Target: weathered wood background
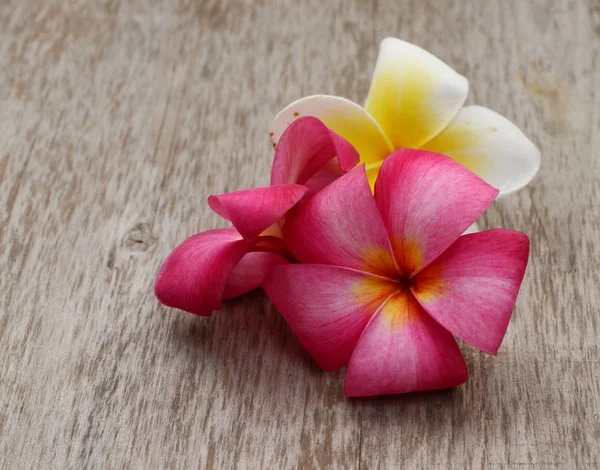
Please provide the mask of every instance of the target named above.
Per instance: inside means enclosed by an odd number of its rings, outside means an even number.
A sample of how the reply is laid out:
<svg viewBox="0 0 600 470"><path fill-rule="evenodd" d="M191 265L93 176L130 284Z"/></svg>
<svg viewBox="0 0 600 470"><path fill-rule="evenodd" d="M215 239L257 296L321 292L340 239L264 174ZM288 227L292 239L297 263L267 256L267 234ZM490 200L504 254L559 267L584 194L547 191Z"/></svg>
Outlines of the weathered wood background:
<svg viewBox="0 0 600 470"><path fill-rule="evenodd" d="M333 1L170 0L0 0L0 467L8 469L153 468L524 468L598 468L600 463L600 0L427 0ZM365 98L381 37L396 35L429 49L471 80L470 101L496 109L518 124L542 148L543 166L535 182L515 196L496 203L485 215L485 226L521 229L532 237L531 262L507 337L497 358L464 347L471 379L457 390L353 401L343 399L343 373L323 374L314 364L261 292L249 294L207 320L161 307L152 295L152 281L162 260L177 243L198 231L224 225L204 204L209 194L267 184L272 153L266 129L277 110L298 97L319 92L338 94L359 102Z"/></svg>

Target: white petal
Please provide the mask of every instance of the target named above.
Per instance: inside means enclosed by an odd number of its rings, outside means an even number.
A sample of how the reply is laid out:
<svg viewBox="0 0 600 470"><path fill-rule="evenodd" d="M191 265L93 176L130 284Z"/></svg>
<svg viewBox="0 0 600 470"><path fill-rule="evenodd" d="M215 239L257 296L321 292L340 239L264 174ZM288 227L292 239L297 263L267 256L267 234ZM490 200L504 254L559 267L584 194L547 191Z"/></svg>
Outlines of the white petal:
<svg viewBox="0 0 600 470"><path fill-rule="evenodd" d="M534 177L540 167L540 151L523 133L519 128L502 116L490 109L478 106L469 106L462 109L457 116L445 130L422 148L448 155L474 172L490 184L500 190L501 195L509 194L527 185Z"/></svg>
<svg viewBox="0 0 600 470"><path fill-rule="evenodd" d="M369 114L373 117L396 148L418 148L445 128L456 115L464 103L468 93L468 81L442 61L422 48L395 38L386 38L381 42L379 54L365 108Z"/></svg>
<svg viewBox="0 0 600 470"><path fill-rule="evenodd" d="M391 145L377 124L362 107L344 98L325 95L313 95L293 102L281 111L273 120L270 130L271 142L276 145L281 135L291 122L302 116L313 116L319 119L330 129L350 142L359 153L361 158L361 162L370 163L381 161L393 151Z"/></svg>

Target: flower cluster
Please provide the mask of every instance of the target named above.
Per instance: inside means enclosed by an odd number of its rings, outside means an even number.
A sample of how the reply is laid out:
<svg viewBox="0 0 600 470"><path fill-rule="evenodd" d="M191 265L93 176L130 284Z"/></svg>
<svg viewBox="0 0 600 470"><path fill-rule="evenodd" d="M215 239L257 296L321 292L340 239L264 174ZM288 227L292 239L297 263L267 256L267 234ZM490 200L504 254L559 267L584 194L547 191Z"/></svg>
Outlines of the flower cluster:
<svg viewBox="0 0 600 470"><path fill-rule="evenodd" d="M224 301L261 286L322 370L332 371L348 365L344 390L347 396L369 396L453 387L467 380L467 370L454 336L487 353L496 354L506 331L527 264L530 243L526 235L512 230L499 229L463 235L499 194L520 188L533 177L539 165L539 151L513 124L484 107L462 107L468 88L466 79L420 48L392 38L384 40L365 109L342 98L318 95L295 102L275 117L271 134L275 149L270 186L209 197L210 208L231 223L233 227L202 232L181 243L165 261L156 279L155 292L162 304L207 317Z"/></svg>

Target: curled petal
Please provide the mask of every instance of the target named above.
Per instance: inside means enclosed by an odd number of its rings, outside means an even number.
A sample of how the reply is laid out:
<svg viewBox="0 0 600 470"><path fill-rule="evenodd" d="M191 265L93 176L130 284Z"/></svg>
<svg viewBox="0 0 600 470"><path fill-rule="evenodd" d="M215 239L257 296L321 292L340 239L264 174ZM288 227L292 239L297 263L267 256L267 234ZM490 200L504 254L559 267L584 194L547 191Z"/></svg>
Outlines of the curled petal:
<svg viewBox="0 0 600 470"><path fill-rule="evenodd" d="M318 118L307 116L298 119L291 124L282 135L276 148L271 175L271 185L286 184L303 184L332 159L337 157L341 169L346 172L358 163L358 153L346 140L330 131Z"/></svg>
<svg viewBox="0 0 600 470"><path fill-rule="evenodd" d="M245 255L233 269L228 276L223 295L224 300L230 299L244 294L258 288L272 268L280 264L284 264L288 262L285 258L274 253L258 252L252 252Z"/></svg>
<svg viewBox="0 0 600 470"><path fill-rule="evenodd" d="M266 230L265 234L255 239L254 244L249 251L256 252L266 252L276 254L290 261L295 261L293 257L290 253L284 241L280 236L270 235L266 234L270 231L275 232L278 227L279 226L275 225Z"/></svg>
<svg viewBox="0 0 600 470"><path fill-rule="evenodd" d="M487 208L499 192L461 165L446 156L420 150L403 149L395 152L383 163L375 188L375 198L390 237L398 265L404 272L411 273L428 264L456 240Z"/></svg>
<svg viewBox="0 0 600 470"><path fill-rule="evenodd" d="M380 50L365 108L368 113L376 120L396 148L419 148L445 128L456 115L464 103L468 93L468 81L435 56L417 46L395 38L386 38L381 43Z"/></svg>
<svg viewBox="0 0 600 470"><path fill-rule="evenodd" d="M160 302L167 306L176 308L202 316L210 316L212 311L220 308L226 282L231 271L249 249L249 242L243 239L234 228L212 230L200 233L186 240L175 249L164 262L157 276L154 288L156 296Z"/></svg>
<svg viewBox="0 0 600 470"><path fill-rule="evenodd" d="M459 349L452 335L427 315L423 309L408 291L391 297L371 320L358 342L349 363L345 381L345 395L351 397L357 397L431 390L453 387L464 383L467 378L466 366Z"/></svg>
<svg viewBox="0 0 600 470"><path fill-rule="evenodd" d="M414 293L421 304L433 318L449 331L468 343L487 353L496 354L505 334L515 303L528 261L529 239L525 234L510 230L498 229L462 236L432 263L416 275Z"/></svg>
<svg viewBox="0 0 600 470"><path fill-rule="evenodd" d="M285 184L233 192L217 196L209 196L208 205L218 214L227 220L231 221L234 226L244 238L249 239L256 237L277 221L306 194L308 188L295 184Z"/></svg>
<svg viewBox="0 0 600 470"><path fill-rule="evenodd" d="M336 151L336 156L340 169L344 172L348 172L359 163L359 155L356 149L343 137L339 135L334 131L330 129L329 131L331 139Z"/></svg>
<svg viewBox="0 0 600 470"><path fill-rule="evenodd" d="M502 116L489 109L478 106L469 106L462 109L450 125L422 148L447 155L468 168L490 184L500 190L500 195L506 195L523 187L531 181L538 171L540 164L540 151L523 133L519 128Z"/></svg>
<svg viewBox="0 0 600 470"><path fill-rule="evenodd" d="M367 181L364 166L361 165L338 179L302 204L288 217L283 227L284 240L295 258L305 263L324 264L358 269L383 276L396 275L397 270L392 257L390 243Z"/></svg>
<svg viewBox="0 0 600 470"><path fill-rule="evenodd" d="M324 123L327 127L348 141L358 151L361 161L368 164L381 161L394 150L391 143L374 119L360 106L342 97L323 95L313 95L293 102L281 111L275 118L271 126L271 138L273 143L277 143L285 129L295 120L303 116L314 116Z"/></svg>
<svg viewBox="0 0 600 470"><path fill-rule="evenodd" d="M303 184L308 188L307 197L315 194L330 184L337 179L346 173L341 169L337 159L332 159L327 163Z"/></svg>
<svg viewBox="0 0 600 470"><path fill-rule="evenodd" d="M379 307L395 290L396 286L391 282L350 269L321 265L298 264L279 266L273 269L263 283L263 288L271 300L286 320L300 341L323 370L330 371L338 369L347 364L358 339L371 317Z"/></svg>

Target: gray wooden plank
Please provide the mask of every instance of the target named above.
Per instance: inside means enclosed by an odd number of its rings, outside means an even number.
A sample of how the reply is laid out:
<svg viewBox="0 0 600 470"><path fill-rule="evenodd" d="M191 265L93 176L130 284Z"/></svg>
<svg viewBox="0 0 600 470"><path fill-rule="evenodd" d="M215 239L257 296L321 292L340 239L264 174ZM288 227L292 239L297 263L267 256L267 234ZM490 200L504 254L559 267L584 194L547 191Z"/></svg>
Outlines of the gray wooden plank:
<svg viewBox="0 0 600 470"><path fill-rule="evenodd" d="M600 165L596 150L600 144L600 10L594 0L549 2L429 1L268 1L46 1L0 2L0 276L0 468L522 468L592 468L600 464L599 346L598 342ZM359 102L365 98L380 38L392 34L426 47L471 79L470 101L491 107L517 123L543 150L543 167L533 184L513 197L496 202L483 218L487 226L520 229L532 237L531 262L506 340L495 359L463 346L471 379L457 390L349 401L343 398L343 371L325 375L312 362L276 311L259 291L229 303L209 320L160 307L151 294L152 281L161 261L176 244L193 233L223 224L204 204L209 194L267 184L272 153L266 133L270 120L283 105L310 93L335 93Z"/></svg>

